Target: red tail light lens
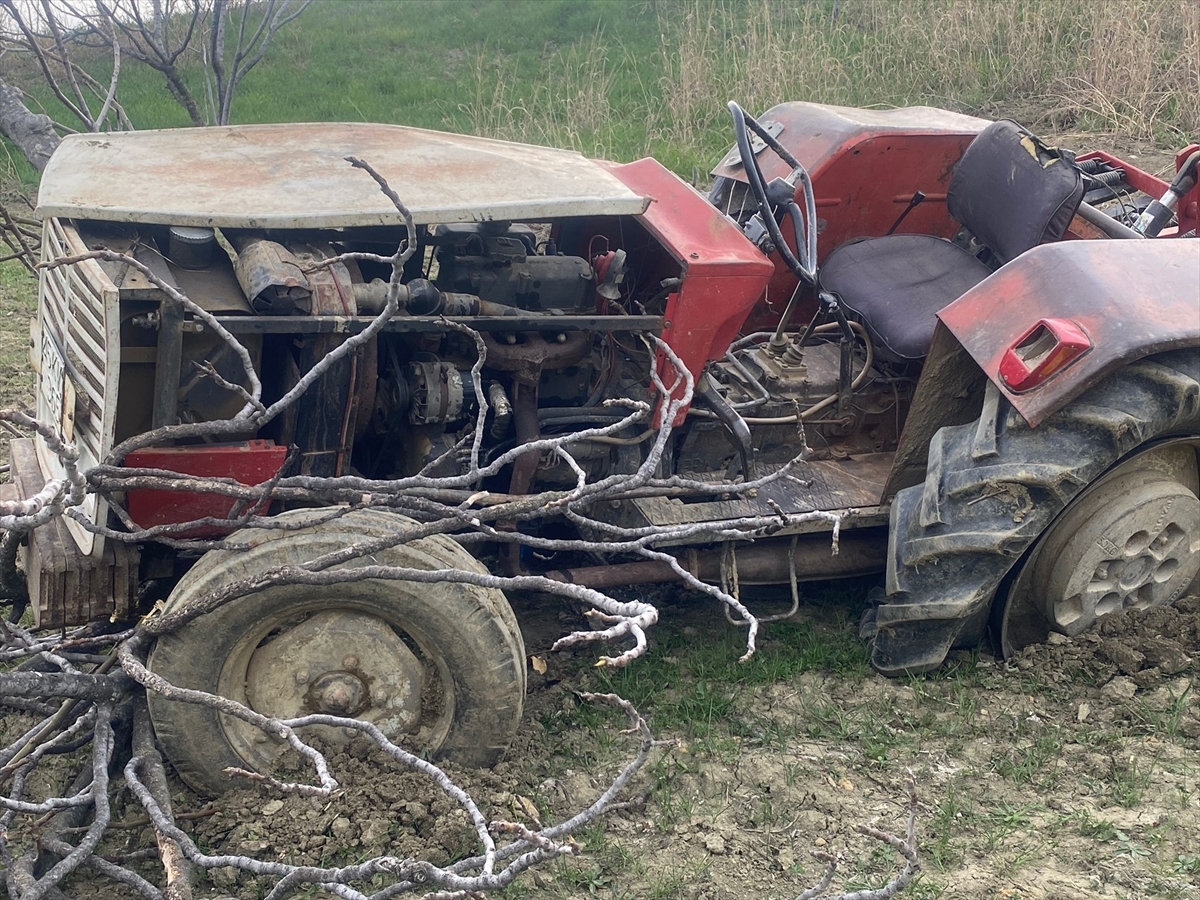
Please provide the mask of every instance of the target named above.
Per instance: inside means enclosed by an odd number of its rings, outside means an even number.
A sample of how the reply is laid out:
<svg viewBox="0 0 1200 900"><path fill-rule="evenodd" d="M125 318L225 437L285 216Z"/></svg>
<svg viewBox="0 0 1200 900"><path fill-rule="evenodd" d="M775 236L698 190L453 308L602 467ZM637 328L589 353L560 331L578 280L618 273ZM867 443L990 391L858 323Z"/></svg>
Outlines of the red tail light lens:
<svg viewBox="0 0 1200 900"><path fill-rule="evenodd" d="M1086 353L1093 347L1090 338L1078 323L1068 319L1048 318L1040 320L1023 335L1004 353L999 366L999 377L1012 392L1019 393L1033 389Z"/></svg>

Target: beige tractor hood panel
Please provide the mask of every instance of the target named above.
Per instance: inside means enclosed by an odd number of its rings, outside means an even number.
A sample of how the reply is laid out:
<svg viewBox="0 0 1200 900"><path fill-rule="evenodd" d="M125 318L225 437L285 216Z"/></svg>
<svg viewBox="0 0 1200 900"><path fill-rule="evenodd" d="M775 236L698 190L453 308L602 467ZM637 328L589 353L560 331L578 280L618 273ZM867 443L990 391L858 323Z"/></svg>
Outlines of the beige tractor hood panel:
<svg viewBox="0 0 1200 900"><path fill-rule="evenodd" d="M336 228L400 224L404 220L366 172L351 167L344 157L357 156L381 173L412 212L416 224L497 220L543 220L565 216L641 215L648 201L630 190L610 172L575 152L393 125L350 123L309 123L188 128L66 136L42 175L38 208L39 215L124 222L238 228Z"/></svg>

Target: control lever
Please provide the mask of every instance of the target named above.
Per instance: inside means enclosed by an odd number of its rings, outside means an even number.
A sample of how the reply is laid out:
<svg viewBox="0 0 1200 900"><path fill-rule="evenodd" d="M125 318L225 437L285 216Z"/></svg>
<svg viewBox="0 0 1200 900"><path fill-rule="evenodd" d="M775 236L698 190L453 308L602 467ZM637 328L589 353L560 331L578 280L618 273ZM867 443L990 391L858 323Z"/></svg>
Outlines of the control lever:
<svg viewBox="0 0 1200 900"><path fill-rule="evenodd" d="M852 372L852 353L854 345L854 334L836 295L823 291L818 296L822 309L832 315L838 324L843 337L839 344L839 370L838 411L842 412L851 395Z"/></svg>
<svg viewBox="0 0 1200 900"><path fill-rule="evenodd" d="M905 209L900 214L891 227L887 230L886 235L892 235L909 214L926 199L926 195L922 191L916 190Z"/></svg>

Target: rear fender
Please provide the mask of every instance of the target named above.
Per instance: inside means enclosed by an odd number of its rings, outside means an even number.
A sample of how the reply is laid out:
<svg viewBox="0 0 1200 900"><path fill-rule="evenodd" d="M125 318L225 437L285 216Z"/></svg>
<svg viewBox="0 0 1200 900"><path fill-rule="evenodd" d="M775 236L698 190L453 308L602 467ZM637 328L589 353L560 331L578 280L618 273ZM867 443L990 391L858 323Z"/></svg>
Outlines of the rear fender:
<svg viewBox="0 0 1200 900"><path fill-rule="evenodd" d="M935 433L943 427L966 424L978 419L983 401L987 380L982 371L956 337L939 321L936 328L893 461L881 502L886 502L902 489L922 482L925 478L928 448Z"/></svg>
<svg viewBox="0 0 1200 900"><path fill-rule="evenodd" d="M1172 349L1200 346L1200 240L1069 241L1037 247L1008 264L938 313L941 323L1003 395L1033 428L1114 370L1129 362ZM1032 370L1057 353L1061 364L1051 365L1041 378ZM1041 348L1029 348L1040 333L1044 338Z"/></svg>

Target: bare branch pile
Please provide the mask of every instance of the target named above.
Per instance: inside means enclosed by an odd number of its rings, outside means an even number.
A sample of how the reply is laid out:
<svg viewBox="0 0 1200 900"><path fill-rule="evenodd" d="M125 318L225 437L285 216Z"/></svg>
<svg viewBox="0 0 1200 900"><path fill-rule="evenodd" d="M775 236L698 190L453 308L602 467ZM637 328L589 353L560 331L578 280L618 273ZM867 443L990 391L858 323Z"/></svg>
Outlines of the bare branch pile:
<svg viewBox="0 0 1200 900"><path fill-rule="evenodd" d="M0 862L12 900L53 898L68 875L85 865L147 897L188 898L192 870L228 867L275 881L268 898L278 900L309 884L348 899L419 893L428 898L476 897L507 885L532 866L579 851L570 835L602 815L647 760L656 743L644 718L627 701L612 695L583 696L622 709L639 741L636 753L596 801L557 826L488 820L476 801L435 765L396 745L376 724L339 715L267 716L228 696L177 686L149 669L145 658L154 641L241 598L281 585L344 585L367 580L460 584L501 590L534 590L573 599L589 607L597 629L567 634L554 648L600 643L618 645L597 664L621 667L643 655L659 610L644 599L623 600L597 590L536 575L496 575L450 566L434 569L380 564L379 553L441 534L464 544L488 542L537 550L632 556L668 563L685 583L718 599L747 631L746 659L754 653L759 621L734 594L701 581L666 548L685 539L717 542L763 536L822 513L745 518L719 524L621 529L592 515L595 506L647 495L675 496L718 491L737 496L779 478L794 478L801 458L768 475L736 484L710 484L657 474L677 414L693 399L693 379L666 344L648 335L649 359L665 360L670 379L651 367L654 397L609 402L621 415L608 424L521 444L485 461L480 446L488 406L480 375L488 351L481 335L460 323L445 322L473 339L479 356L471 373L480 413L449 453L462 463L456 475L438 475L436 462L414 476L389 480L280 474L259 486L121 465L130 452L175 441L248 434L283 413L331 367L374 337L404 306L403 268L417 243L411 214L386 181L367 161L347 159L374 179L406 219L408 238L391 257L375 257L393 268L383 307L368 327L329 352L280 399L267 405L249 353L213 316L133 257L105 249L39 263L49 269L98 258L131 266L226 342L241 362L243 379L237 384L209 369L199 372L243 401L237 414L226 420L166 425L123 442L99 465L80 472L77 452L54 428L20 411L0 411L0 420L37 433L66 472L29 500L0 502L0 600L13 608L8 622L0 625L0 705L34 715L37 722L0 751ZM340 789L337 775L309 736L318 727L349 729L367 738L398 766L426 775L467 813L478 843L478 854L441 867L423 861L382 856L341 868L322 868L234 855L208 856L178 827L147 711L147 699L210 708L289 748L308 766L308 781L234 767L226 774L286 794L331 797ZM63 633L37 634L18 625L27 597L15 560L18 545L30 531L62 516L115 542L157 542L194 554L248 549L243 529L280 532L338 520L365 509L399 514L390 530L305 560L226 581L175 610L154 612L133 623L96 623ZM153 824L164 873L162 887L153 885L124 865L98 855L117 784L133 794ZM120 501L131 488L221 495L230 502L227 515L142 530L131 519ZM612 437L634 424L651 432L648 453L636 472L591 481L573 455L573 445ZM529 453L560 458L578 477L573 489L520 495L488 493L480 484ZM72 785L57 793L39 786L39 765L49 757L90 746L90 758ZM887 898L903 887L918 869L911 816L906 838L865 831L903 855L908 866L884 891L842 896ZM92 523L78 506L89 493L103 497L123 527ZM589 539L539 538L529 526L555 519L567 521ZM266 515L272 502L311 509L304 517ZM195 538L197 526L217 527L231 534L224 538Z"/></svg>

